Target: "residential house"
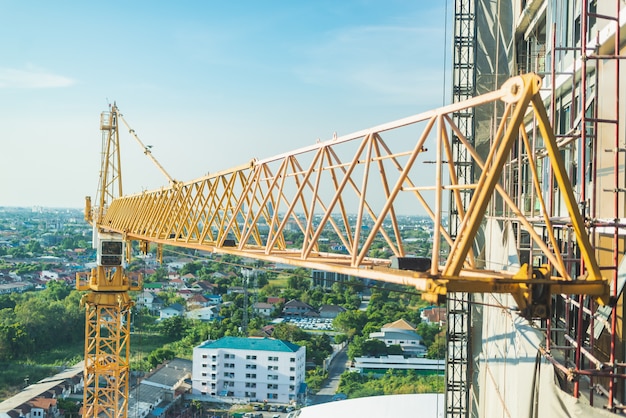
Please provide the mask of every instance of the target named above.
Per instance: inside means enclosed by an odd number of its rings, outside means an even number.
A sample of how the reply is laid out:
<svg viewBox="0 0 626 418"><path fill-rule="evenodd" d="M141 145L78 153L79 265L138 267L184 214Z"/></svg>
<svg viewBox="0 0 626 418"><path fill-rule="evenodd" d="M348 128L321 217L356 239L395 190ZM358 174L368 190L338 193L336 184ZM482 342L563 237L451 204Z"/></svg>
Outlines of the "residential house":
<svg viewBox="0 0 626 418"><path fill-rule="evenodd" d="M194 309L201 308L209 306L209 302L207 298L203 295L202 294L192 293L190 297L186 299L187 301L187 305L189 309Z"/></svg>
<svg viewBox="0 0 626 418"><path fill-rule="evenodd" d="M287 302L286 302L283 308L282 312L283 316L295 316L300 317L305 316L309 316L313 313L317 314L313 307L305 303L295 299L293 299Z"/></svg>
<svg viewBox="0 0 626 418"><path fill-rule="evenodd" d="M369 339L377 339L384 342L388 346L395 345L399 345L406 354L415 357L425 357L428 348L424 345L422 337L416 332L415 327L404 319L401 319L397 321L383 325L380 332L369 333Z"/></svg>
<svg viewBox="0 0 626 418"><path fill-rule="evenodd" d="M152 292L144 289L136 296L136 306L140 308L144 307L147 308L150 313L154 313L159 311L163 307L163 303L162 299L157 296Z"/></svg>
<svg viewBox="0 0 626 418"><path fill-rule="evenodd" d="M196 281L196 277L195 275L191 273L188 273L184 275L180 278L187 284L188 283L192 283Z"/></svg>
<svg viewBox="0 0 626 418"><path fill-rule="evenodd" d="M334 319L335 318L341 313L346 311L346 309L341 306L337 305L322 305L318 310L320 318Z"/></svg>
<svg viewBox="0 0 626 418"><path fill-rule="evenodd" d="M169 282L169 287L176 289L184 289L186 286L186 284L184 280L179 277L168 280L170 281Z"/></svg>
<svg viewBox="0 0 626 418"><path fill-rule="evenodd" d="M267 303L274 305L279 305L285 303L285 299L281 297L268 297L267 299Z"/></svg>
<svg viewBox="0 0 626 418"><path fill-rule="evenodd" d="M167 263L167 266L170 271L174 271L182 269L185 265L193 262L196 261L190 258L180 258L173 261Z"/></svg>
<svg viewBox="0 0 626 418"><path fill-rule="evenodd" d="M38 397L31 400L27 403L31 406L30 414L30 418L55 418L60 416L59 411L57 407L57 399L55 398Z"/></svg>
<svg viewBox="0 0 626 418"><path fill-rule="evenodd" d="M203 321L211 321L219 318L219 308L215 306L208 306L202 308L194 309L186 312L185 316L190 319L195 319Z"/></svg>
<svg viewBox="0 0 626 418"><path fill-rule="evenodd" d="M176 291L176 294L186 300L186 301L193 297L196 294L189 289L185 288L183 288Z"/></svg>
<svg viewBox="0 0 626 418"><path fill-rule="evenodd" d="M253 311L258 314L265 316L271 316L271 315L275 308L274 305L262 302L257 302L253 304Z"/></svg>
<svg viewBox="0 0 626 418"><path fill-rule="evenodd" d="M236 294L243 294L245 291L243 287L239 286L234 286L227 288L227 295Z"/></svg>
<svg viewBox="0 0 626 418"><path fill-rule="evenodd" d="M163 308L159 311L159 315L160 319L165 319L170 318L176 316L183 316L183 315L185 311L184 307L180 304L179 303L175 303L167 307Z"/></svg>
<svg viewBox="0 0 626 418"><path fill-rule="evenodd" d="M143 286L143 290L151 292L157 293L163 290L165 286L165 284L160 282L157 282L153 283L144 283Z"/></svg>
<svg viewBox="0 0 626 418"><path fill-rule="evenodd" d="M433 307L424 308L420 315L422 322L434 324L439 324L439 326L444 326L447 321L447 311L445 307L439 307L431 306Z"/></svg>
<svg viewBox="0 0 626 418"><path fill-rule="evenodd" d="M222 304L223 300L222 301L222 296L217 294L204 294L205 298L207 298L209 305L214 305L216 306Z"/></svg>
<svg viewBox="0 0 626 418"><path fill-rule="evenodd" d="M194 348L193 357L192 395L207 399L217 396L226 396L241 399L245 401L264 401L284 404L296 401L303 395L302 390L305 377L306 348L286 341L267 338L224 337L218 340L206 342Z"/></svg>
<svg viewBox="0 0 626 418"><path fill-rule="evenodd" d="M201 280L195 282L189 286L190 289L195 292L202 293L210 293L214 292L215 286L215 285L207 281Z"/></svg>

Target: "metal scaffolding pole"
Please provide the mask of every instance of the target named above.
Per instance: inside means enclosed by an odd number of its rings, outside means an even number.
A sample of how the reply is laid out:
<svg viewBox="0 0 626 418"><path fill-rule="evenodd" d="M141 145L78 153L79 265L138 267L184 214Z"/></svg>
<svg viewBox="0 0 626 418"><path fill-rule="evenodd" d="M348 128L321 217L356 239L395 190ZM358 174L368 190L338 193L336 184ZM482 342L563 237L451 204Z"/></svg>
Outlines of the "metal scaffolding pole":
<svg viewBox="0 0 626 418"><path fill-rule="evenodd" d="M457 418L469 416L469 393L470 371L469 363L470 343L470 294L458 292L449 294L447 300L447 340L446 363L446 417ZM456 0L454 16L453 102L460 102L476 95L475 78L475 40L476 36L475 13L475 4L473 0ZM453 149L454 161L458 182L468 184L473 182L473 169L472 160L465 147L461 146L458 137L454 136ZM474 108L455 112L453 118L460 131L470 143L474 143ZM461 220L456 200L450 198L449 232L451 237L456 237ZM465 190L461 196L465 208L471 197L471 190Z"/></svg>

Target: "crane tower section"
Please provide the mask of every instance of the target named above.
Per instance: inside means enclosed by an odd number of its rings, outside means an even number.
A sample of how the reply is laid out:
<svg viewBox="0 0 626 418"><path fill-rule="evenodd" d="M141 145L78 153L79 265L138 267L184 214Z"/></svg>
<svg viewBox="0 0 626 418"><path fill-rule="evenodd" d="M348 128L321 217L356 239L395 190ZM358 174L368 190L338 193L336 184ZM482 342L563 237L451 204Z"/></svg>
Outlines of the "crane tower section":
<svg viewBox="0 0 626 418"><path fill-rule="evenodd" d="M122 183L120 159L118 123L119 115L117 108L114 104L109 112L103 112L101 116L102 148L100 178L98 189L98 206L92 209L90 197L85 208L85 218L94 225L94 245L97 250L97 266L87 275L77 275L77 290L87 291L80 302L86 307L84 359L85 363L84 378L83 417L93 417L102 416L110 418L126 417L128 404L130 373L130 340L131 308L133 304L128 291L141 290L140 277L133 283L124 271L124 261L126 257L125 241L122 235L114 232L105 232L98 228L98 222L113 199L122 195Z"/></svg>

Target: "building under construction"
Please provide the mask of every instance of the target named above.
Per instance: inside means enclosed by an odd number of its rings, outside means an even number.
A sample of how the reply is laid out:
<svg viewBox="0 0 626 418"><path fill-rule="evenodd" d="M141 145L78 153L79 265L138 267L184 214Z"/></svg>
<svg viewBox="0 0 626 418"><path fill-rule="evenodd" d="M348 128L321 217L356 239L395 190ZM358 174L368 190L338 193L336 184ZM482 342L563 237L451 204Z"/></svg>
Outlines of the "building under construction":
<svg viewBox="0 0 626 418"><path fill-rule="evenodd" d="M515 304L509 295L453 293L448 299L449 314L446 411L448 417L612 416L626 413L626 357L623 289L626 278L625 251L626 221L624 198L626 190L625 73L621 60L626 57L626 2L622 0L456 0L454 13L453 56L453 101L461 101L500 87L509 77L534 71L542 77L541 94L582 215L603 276L610 281L612 303L601 307L589 296L552 295L548 319L525 321L510 309ZM503 175L503 185L549 247L559 247L571 278L583 277L586 270L565 209L562 190L551 180L549 158L533 117L528 116L524 122L530 149L514 145ZM529 228L517 222L497 198L491 200L483 226L484 238L479 257L485 268L504 269L525 264L540 266L547 262L544 255L529 239ZM455 113L454 118L462 133L484 157L488 155L493 134L500 121L494 119L493 104ZM457 146L455 164L459 182L472 183L481 170L461 146ZM455 199L450 199L450 232L453 237L459 224ZM535 170L543 181L536 188L529 174Z"/></svg>

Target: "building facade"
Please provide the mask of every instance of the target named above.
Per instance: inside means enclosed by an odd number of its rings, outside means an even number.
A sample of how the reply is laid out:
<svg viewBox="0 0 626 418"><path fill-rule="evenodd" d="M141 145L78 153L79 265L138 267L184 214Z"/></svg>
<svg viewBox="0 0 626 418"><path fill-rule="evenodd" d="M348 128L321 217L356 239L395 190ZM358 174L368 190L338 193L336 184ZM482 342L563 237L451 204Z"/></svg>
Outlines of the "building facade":
<svg viewBox="0 0 626 418"><path fill-rule="evenodd" d="M281 340L262 338L224 337L218 340L206 342L194 348L193 357L192 394L210 397L231 397L249 400L285 404L297 401L305 378L306 348Z"/></svg>
<svg viewBox="0 0 626 418"><path fill-rule="evenodd" d="M525 0L510 2L475 0L457 0L455 4L455 20L453 89L455 102L499 88L509 77L532 72L540 76L543 101L572 190L556 188L545 140L530 112L526 116L518 144L514 146L503 174L503 185L521 213L533 222L524 225L495 198L487 213L483 254L486 269L517 269L524 264L536 267L548 263L546 255L529 237L536 233L562 254L566 270L572 278L585 277L587 272L570 222L565 197L572 192L585 223L602 274L611 284L611 296L615 303L610 306L598 306L594 298L559 294L550 296L550 326L538 320L527 322L514 315L503 315L501 306L511 306L510 297L474 293L471 306L460 294L449 299L446 410L454 417L481 416L527 416L531 414L521 405L537 405L539 411L553 405L562 405L550 413L555 416L603 416L604 411L622 411L626 398L623 289L626 283L625 230L626 207L624 203L626 155L624 151L626 66L622 64L626 49L626 5L623 0ZM494 110L476 106L472 111L455 115L460 131L483 159L489 154L494 142ZM458 177L473 182L481 172L473 157L459 153L456 163ZM451 235L458 221L450 217ZM590 412L573 411L591 404ZM554 374L560 377L560 386L554 384ZM539 182L533 180L533 172L539 173Z"/></svg>

